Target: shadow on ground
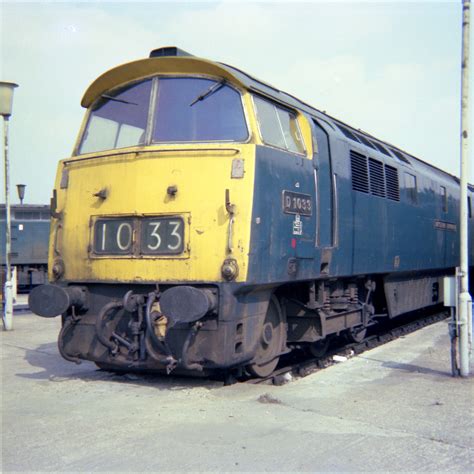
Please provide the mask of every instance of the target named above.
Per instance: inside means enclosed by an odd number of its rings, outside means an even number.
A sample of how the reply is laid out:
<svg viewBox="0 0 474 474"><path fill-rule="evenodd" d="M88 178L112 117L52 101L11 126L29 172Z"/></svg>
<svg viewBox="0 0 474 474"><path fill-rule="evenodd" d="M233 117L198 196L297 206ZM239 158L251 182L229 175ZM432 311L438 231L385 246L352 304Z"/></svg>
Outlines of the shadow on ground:
<svg viewBox="0 0 474 474"><path fill-rule="evenodd" d="M359 356L360 358L373 361L380 363L382 367L387 368L400 370L405 372L418 373L439 376L446 376L450 374L445 371L438 370L420 366L419 365L403 363L390 361L384 361L371 357L363 356Z"/></svg>
<svg viewBox="0 0 474 474"><path fill-rule="evenodd" d="M62 382L70 380L78 380L94 382L112 382L155 387L161 390L179 390L200 387L211 389L223 387L223 382L202 377L190 377L152 373L128 372L111 372L100 369L92 362L84 361L79 365L65 360L60 356L55 343L40 344L36 349L25 349L25 359L30 366L42 369L42 371L36 371L29 373L16 373L18 377L36 380L47 380L55 382Z"/></svg>

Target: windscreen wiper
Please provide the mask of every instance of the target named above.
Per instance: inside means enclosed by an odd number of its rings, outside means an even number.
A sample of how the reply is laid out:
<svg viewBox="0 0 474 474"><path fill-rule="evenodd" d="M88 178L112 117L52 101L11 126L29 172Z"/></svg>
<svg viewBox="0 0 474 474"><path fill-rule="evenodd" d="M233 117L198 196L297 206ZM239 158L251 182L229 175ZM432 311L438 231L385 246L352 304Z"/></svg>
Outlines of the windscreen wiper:
<svg viewBox="0 0 474 474"><path fill-rule="evenodd" d="M196 103L205 99L213 94L223 87L225 85L226 81L227 80L223 79L222 80L212 85L210 88L200 95L190 103L190 106L192 106L196 104Z"/></svg>
<svg viewBox="0 0 474 474"><path fill-rule="evenodd" d="M101 97L106 99L122 103L132 105L139 105L139 104L125 100L116 98L117 97L110 96L106 94L102 94Z"/></svg>

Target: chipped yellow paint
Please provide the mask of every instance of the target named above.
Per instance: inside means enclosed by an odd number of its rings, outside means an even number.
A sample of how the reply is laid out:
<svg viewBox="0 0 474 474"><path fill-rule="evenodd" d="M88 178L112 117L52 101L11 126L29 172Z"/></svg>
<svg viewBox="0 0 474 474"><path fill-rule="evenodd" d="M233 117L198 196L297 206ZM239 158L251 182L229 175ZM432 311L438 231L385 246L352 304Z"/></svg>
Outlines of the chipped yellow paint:
<svg viewBox="0 0 474 474"><path fill-rule="evenodd" d="M221 266L226 258L235 258L239 267L239 274L236 281L245 281L247 277L252 213L256 145L262 144L250 93L236 76L215 63L197 58L147 58L119 66L105 73L93 82L82 99L82 106L90 107L101 94L114 88L154 75L201 75L225 79L241 92L250 134L248 143L159 144L104 151L77 156L60 161L55 185L58 201L57 211L62 212L62 219L52 219L49 266L51 279L54 260L59 258L64 262L65 272L63 277L66 281L129 282L151 282L222 281ZM95 256L91 251L93 221L100 216L138 216L143 215L181 215L185 220L185 234L186 248L183 255L134 257L130 256ZM233 253L227 253L229 218L225 205L225 189L230 189L230 200L235 206L235 219L232 238ZM311 127L305 116L298 112L298 120L306 146L308 159L312 157ZM237 158L244 160L244 178L231 179L232 161ZM172 185L179 187L175 198L168 196L167 188ZM93 194L107 188L107 197L104 201ZM67 187L60 189L64 171L68 174ZM86 113L75 149L77 148L87 120Z"/></svg>
<svg viewBox="0 0 474 474"><path fill-rule="evenodd" d="M134 282L187 281L222 281L221 268L224 259L231 257L236 259L240 270L237 281L245 281L247 275L253 193L255 145L250 144L188 145L151 146L144 151L126 151L95 159L66 160L60 164L56 186L58 191L58 210L63 212L61 241L55 244L65 264L65 279L71 281L111 281ZM188 247L183 255L162 257L94 256L90 251L93 227L89 224L98 216L168 215L182 215L186 220L185 239ZM227 251L229 216L225 207L225 189L230 189L230 198L236 209L233 233L234 248L231 256ZM234 158L244 159L245 174L243 179L231 179L232 162ZM59 190L60 179L64 165L68 171L68 190ZM174 199L167 194L167 187L177 185L178 191ZM103 188L107 188L107 198L103 200L93 195Z"/></svg>
<svg viewBox="0 0 474 474"><path fill-rule="evenodd" d="M306 151L306 158L312 161L313 155L313 149L312 132L310 123L307 119L302 113L298 112L297 117L298 122L302 136Z"/></svg>

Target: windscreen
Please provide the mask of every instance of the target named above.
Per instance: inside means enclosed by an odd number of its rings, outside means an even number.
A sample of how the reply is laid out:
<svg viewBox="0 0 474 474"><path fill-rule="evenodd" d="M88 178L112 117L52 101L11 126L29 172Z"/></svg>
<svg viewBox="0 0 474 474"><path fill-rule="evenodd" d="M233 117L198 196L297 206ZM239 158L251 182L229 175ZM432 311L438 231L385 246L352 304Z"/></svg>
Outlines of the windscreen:
<svg viewBox="0 0 474 474"><path fill-rule="evenodd" d="M147 144L146 139L150 105L153 111L151 141L155 143L234 141L247 141L248 132L240 93L222 81L191 77L156 77L121 89L113 93L104 93L94 105L91 111L79 149L80 154ZM156 104L150 104L151 90L156 86Z"/></svg>
<svg viewBox="0 0 474 474"><path fill-rule="evenodd" d="M99 100L93 106L81 144L79 152L80 154L144 144L146 131L152 80L147 80L128 87L112 94L103 94Z"/></svg>
<svg viewBox="0 0 474 474"><path fill-rule="evenodd" d="M153 136L153 142L192 142L215 141L243 141L247 139L248 135L240 94L223 82L200 78L160 78L158 85L158 91Z"/></svg>

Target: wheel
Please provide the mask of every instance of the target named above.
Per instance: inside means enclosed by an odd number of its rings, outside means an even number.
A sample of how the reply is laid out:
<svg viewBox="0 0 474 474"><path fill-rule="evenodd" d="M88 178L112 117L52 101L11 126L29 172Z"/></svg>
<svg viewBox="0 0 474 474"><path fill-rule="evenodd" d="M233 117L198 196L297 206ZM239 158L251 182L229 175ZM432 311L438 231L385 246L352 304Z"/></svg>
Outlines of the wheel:
<svg viewBox="0 0 474 474"><path fill-rule="evenodd" d="M309 346L309 350L312 356L319 358L323 357L329 347L330 342L328 337L323 339L319 340L310 344Z"/></svg>
<svg viewBox="0 0 474 474"><path fill-rule="evenodd" d="M357 326L347 330L346 334L346 338L347 338L349 342L359 343L363 341L365 339L367 332L367 327L361 326Z"/></svg>
<svg viewBox="0 0 474 474"><path fill-rule="evenodd" d="M286 331L281 308L276 297L272 296L269 303L258 345L257 352L252 362L247 368L251 375L258 377L266 377L272 373L278 364L281 351L286 338Z"/></svg>

